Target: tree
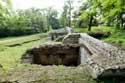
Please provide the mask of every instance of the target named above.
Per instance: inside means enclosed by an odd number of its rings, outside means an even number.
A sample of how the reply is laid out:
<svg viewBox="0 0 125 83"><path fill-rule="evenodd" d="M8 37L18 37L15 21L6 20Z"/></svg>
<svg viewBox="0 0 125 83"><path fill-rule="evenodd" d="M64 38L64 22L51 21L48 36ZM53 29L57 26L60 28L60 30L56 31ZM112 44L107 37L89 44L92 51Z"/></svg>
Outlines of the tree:
<svg viewBox="0 0 125 83"><path fill-rule="evenodd" d="M88 31L91 31L91 27L94 23L94 21L96 17L97 13L96 8L97 8L95 4L94 6L94 0L92 1L93 0L88 0L88 1L83 3L81 7L80 5L79 16L80 17L79 20L80 20L79 23L80 27L81 25L85 27L88 27Z"/></svg>
<svg viewBox="0 0 125 83"><path fill-rule="evenodd" d="M23 17L27 18L27 23L30 25L31 29L37 32L46 32L48 29L47 22L47 18L43 12L43 10L42 9L38 9L30 8L32 9L22 10L18 10L19 17L20 16L25 16Z"/></svg>
<svg viewBox="0 0 125 83"><path fill-rule="evenodd" d="M125 4L124 0L88 0L88 1L83 3L83 4L80 8L80 19L81 21L79 22L85 22L83 21L87 18L84 18L84 13L85 15L88 14L87 16L88 20L88 30L91 30L91 26L98 20L95 19L101 17L100 20L100 22L106 23L108 26L114 26L118 27L125 28L125 17L124 19L125 11Z"/></svg>
<svg viewBox="0 0 125 83"><path fill-rule="evenodd" d="M125 11L125 4L124 0L104 0L106 1L102 0L90 0L93 1L94 4L93 5L97 7L99 9L100 13L101 14L103 18L102 18L104 22L105 22L109 25L115 25L117 27L123 27L124 23L124 20L122 16L124 15Z"/></svg>
<svg viewBox="0 0 125 83"><path fill-rule="evenodd" d="M73 1L71 0L67 0L68 12L69 25L70 28L71 26L71 24L72 12L71 12L73 8L72 3L73 5Z"/></svg>
<svg viewBox="0 0 125 83"><path fill-rule="evenodd" d="M60 19L60 22L63 27L67 26L71 27L72 22L71 24L72 13L73 5L73 0L66 0L63 8L63 12Z"/></svg>
<svg viewBox="0 0 125 83"><path fill-rule="evenodd" d="M64 5L62 14L61 15L60 19L60 23L62 26L63 27L68 26L68 18L67 13L68 15L68 9L67 11L68 7L67 5Z"/></svg>
<svg viewBox="0 0 125 83"><path fill-rule="evenodd" d="M52 29L56 29L60 28L59 19L58 18L58 14L57 10L56 10L52 8L48 8L46 12L48 13L46 13L47 15L48 24L49 26L47 27L52 27Z"/></svg>

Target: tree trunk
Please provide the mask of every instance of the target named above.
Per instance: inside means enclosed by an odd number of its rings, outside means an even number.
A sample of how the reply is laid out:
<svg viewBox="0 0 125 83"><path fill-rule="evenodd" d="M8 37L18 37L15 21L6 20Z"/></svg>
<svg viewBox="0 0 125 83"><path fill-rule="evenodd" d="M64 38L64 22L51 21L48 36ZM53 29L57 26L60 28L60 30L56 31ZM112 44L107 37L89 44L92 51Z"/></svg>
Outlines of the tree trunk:
<svg viewBox="0 0 125 83"><path fill-rule="evenodd" d="M71 27L71 6L72 8L71 3L69 3L70 7L69 8L69 27Z"/></svg>
<svg viewBox="0 0 125 83"><path fill-rule="evenodd" d="M93 17L91 14L89 21L88 27L88 31L92 31L91 30L92 23Z"/></svg>

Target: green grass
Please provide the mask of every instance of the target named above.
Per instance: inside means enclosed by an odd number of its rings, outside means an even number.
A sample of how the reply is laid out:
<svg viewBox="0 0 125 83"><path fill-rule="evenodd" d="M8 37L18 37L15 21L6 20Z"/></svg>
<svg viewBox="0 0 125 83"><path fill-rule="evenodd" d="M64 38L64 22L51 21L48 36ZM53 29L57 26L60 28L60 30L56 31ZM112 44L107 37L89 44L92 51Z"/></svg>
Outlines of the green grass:
<svg viewBox="0 0 125 83"><path fill-rule="evenodd" d="M113 27L103 26L93 26L91 30L91 32L99 31L100 30L104 32L114 32L114 28ZM89 32L88 29L89 28L74 28L74 31L77 32L83 32L84 33Z"/></svg>
<svg viewBox="0 0 125 83"><path fill-rule="evenodd" d="M103 39L105 42L108 42L122 48L123 49L125 49L125 30L121 30L117 31L111 34L112 35L107 38Z"/></svg>
<svg viewBox="0 0 125 83"><path fill-rule="evenodd" d="M23 44L25 42L35 40L40 39L41 36L45 36L47 34L34 34L36 35L23 36L19 37L9 38L1 39L0 42L0 47L2 45L3 46L7 46L17 44Z"/></svg>
<svg viewBox="0 0 125 83"><path fill-rule="evenodd" d="M12 69L16 67L17 67L20 62L20 59L27 49L28 49L34 46L39 45L46 41L46 35L44 34L35 34L37 35L33 35L22 37L12 38L5 40L4 39L0 40L0 46L1 44L0 49L0 63L3 67L4 70L7 70ZM12 47L8 47L8 45L12 45L14 44L21 44L18 46L19 45ZM39 39L41 40L31 41L35 39ZM30 41L32 42L24 43L22 42L27 42L25 41Z"/></svg>

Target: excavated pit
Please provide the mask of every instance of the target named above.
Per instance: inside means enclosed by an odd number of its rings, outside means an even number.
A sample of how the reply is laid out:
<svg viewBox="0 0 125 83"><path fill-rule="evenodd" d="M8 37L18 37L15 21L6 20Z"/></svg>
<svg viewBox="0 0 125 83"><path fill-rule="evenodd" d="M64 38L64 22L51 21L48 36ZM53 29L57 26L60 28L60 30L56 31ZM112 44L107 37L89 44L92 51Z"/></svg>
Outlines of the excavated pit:
<svg viewBox="0 0 125 83"><path fill-rule="evenodd" d="M80 60L79 51L79 46L77 45L71 45L59 44L55 44L53 45L44 45L37 47L31 49L27 51L23 58L22 58L24 63L29 63L42 65L46 66L47 65L59 65L72 66L76 66L80 64L79 58Z"/></svg>

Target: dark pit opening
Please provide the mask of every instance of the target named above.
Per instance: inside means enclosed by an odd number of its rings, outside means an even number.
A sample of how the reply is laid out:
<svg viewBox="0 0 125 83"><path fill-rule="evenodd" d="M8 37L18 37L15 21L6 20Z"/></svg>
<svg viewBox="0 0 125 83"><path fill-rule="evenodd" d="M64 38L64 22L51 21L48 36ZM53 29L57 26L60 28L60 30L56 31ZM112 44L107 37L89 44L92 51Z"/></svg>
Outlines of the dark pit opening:
<svg viewBox="0 0 125 83"><path fill-rule="evenodd" d="M28 51L26 55L30 56L29 60L27 60L28 58L26 60L26 56L24 56L23 61L30 61L30 63L35 64L47 66L45 65L58 65L73 66L78 66L80 63L79 48L79 46L77 45L68 45L62 44L58 44L56 45L48 45L42 46L38 48L34 48Z"/></svg>

